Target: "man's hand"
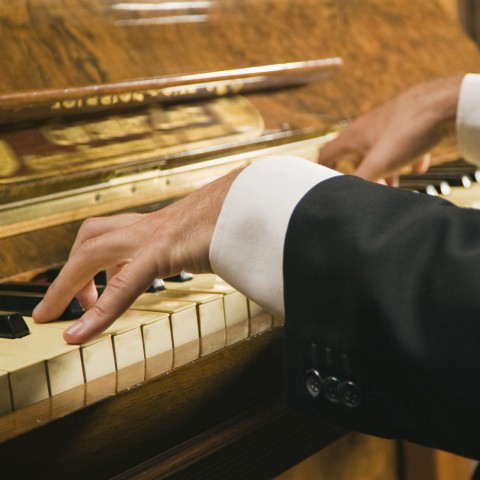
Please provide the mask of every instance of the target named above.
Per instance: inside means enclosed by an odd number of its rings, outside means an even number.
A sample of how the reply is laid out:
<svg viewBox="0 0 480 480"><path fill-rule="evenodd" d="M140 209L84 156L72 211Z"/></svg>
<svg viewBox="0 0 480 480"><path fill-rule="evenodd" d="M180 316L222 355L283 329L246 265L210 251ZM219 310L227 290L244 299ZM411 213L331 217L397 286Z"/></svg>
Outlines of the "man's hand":
<svg viewBox="0 0 480 480"><path fill-rule="evenodd" d="M77 344L85 342L107 328L145 291L154 278L162 278L174 275L183 270L198 273L210 271L209 250L213 233L223 202L232 183L239 172L235 171L206 186L187 197L167 207L150 214L127 214L104 218L96 218L85 221L79 231L67 262L41 302L35 310L33 315L36 322L43 323L57 319L75 295L87 311L75 324L65 331L64 338L68 343ZM106 269L108 281L103 293L98 299L93 280L94 274Z"/></svg>
<svg viewBox="0 0 480 480"><path fill-rule="evenodd" d="M407 165L412 164L412 170L421 174L429 167L429 156L425 154L441 137L452 124L455 116L462 77L452 77L419 84L410 88L390 101L353 121L340 135L321 150L319 162L331 168L342 170L342 163L350 166L354 174L366 179L375 181L384 178L390 185L398 185L398 175L400 170Z"/></svg>

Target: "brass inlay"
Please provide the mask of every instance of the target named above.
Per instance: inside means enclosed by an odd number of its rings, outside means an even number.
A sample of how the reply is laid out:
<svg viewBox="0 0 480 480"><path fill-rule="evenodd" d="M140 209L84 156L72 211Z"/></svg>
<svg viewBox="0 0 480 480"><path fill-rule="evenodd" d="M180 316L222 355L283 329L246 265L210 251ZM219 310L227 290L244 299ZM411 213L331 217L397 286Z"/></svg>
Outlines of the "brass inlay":
<svg viewBox="0 0 480 480"><path fill-rule="evenodd" d="M6 141L0 141L0 176L11 176L17 171L20 166L20 164L15 154Z"/></svg>
<svg viewBox="0 0 480 480"><path fill-rule="evenodd" d="M40 140L31 147L18 142L14 147L9 141L8 132L2 135L0 154L6 159L0 171L0 184L14 185L18 182L30 181L40 178L60 176L66 173L72 174L84 172L97 168L116 166L123 166L129 162L137 162L159 158L158 165L162 165L162 157L174 154L231 142L256 138L262 134L264 126L263 120L258 112L247 99L238 96L217 99L201 103L185 105L151 107L139 113L125 116L113 115L101 120L79 121L64 123L51 123L32 131Z"/></svg>
<svg viewBox="0 0 480 480"><path fill-rule="evenodd" d="M130 106L133 104L143 104L147 102L160 102L166 99L170 99L178 97L193 97L201 94L204 92L216 96L223 96L239 93L247 83L252 83L241 79L236 79L231 81L214 81L206 83L200 83L192 85L180 85L156 89L151 89L143 91L133 91L116 94L98 95L92 96L85 98L69 99L57 101L50 107L53 111L80 109L79 110L90 107L120 105Z"/></svg>
<svg viewBox="0 0 480 480"><path fill-rule="evenodd" d="M190 101L253 91L266 90L273 88L298 86L325 78L337 72L343 65L343 59L337 57L248 67L226 70L143 78L137 78L125 81L65 88L25 91L14 91L0 94L0 124L10 124L23 121L46 120L55 117L65 117L88 113L113 112L120 109L124 111L129 109L155 103L169 103L181 101Z"/></svg>
<svg viewBox="0 0 480 480"><path fill-rule="evenodd" d="M267 145L254 151L230 154L223 157L165 170L155 169L145 172L120 177L101 184L34 198L0 206L0 238L87 218L93 216L103 215L143 205L152 204L185 195L234 169L246 166L250 163L268 156L284 154L297 155L314 161L317 157L319 148L337 134L335 129L313 138L301 139L288 143Z"/></svg>

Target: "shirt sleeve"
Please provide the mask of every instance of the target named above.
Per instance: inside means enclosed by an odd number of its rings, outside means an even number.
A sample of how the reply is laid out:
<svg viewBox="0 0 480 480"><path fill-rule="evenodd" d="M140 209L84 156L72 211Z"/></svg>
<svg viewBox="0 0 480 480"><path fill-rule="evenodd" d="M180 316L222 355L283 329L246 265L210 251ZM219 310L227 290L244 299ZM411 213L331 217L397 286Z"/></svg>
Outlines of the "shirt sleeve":
<svg viewBox="0 0 480 480"><path fill-rule="evenodd" d="M226 198L215 229L210 249L210 261L213 271L241 292L280 318L284 318L283 258L285 236L291 214L302 197L316 184L339 174L331 169L297 157L289 156L278 156L259 161L249 166L236 178Z"/></svg>
<svg viewBox="0 0 480 480"><path fill-rule="evenodd" d="M457 135L459 148L463 157L470 162L480 165L480 74L466 74L462 82L457 111Z"/></svg>

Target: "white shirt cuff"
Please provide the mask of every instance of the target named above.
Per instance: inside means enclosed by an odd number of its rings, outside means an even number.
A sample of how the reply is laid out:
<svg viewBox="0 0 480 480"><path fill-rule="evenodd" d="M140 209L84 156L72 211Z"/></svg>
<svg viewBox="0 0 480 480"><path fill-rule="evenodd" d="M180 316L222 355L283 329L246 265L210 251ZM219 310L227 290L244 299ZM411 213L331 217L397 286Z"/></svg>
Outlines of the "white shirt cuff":
<svg viewBox="0 0 480 480"><path fill-rule="evenodd" d="M213 271L238 290L280 318L284 318L283 259L284 243L287 229L293 210L304 195L314 186L324 180L340 174L328 168L300 158L291 156L278 156L259 161L249 166L235 179L226 198L217 223L210 248L210 261Z"/></svg>
<svg viewBox="0 0 480 480"><path fill-rule="evenodd" d="M480 74L466 74L461 85L457 110L457 135L459 148L463 157L470 162L480 165Z"/></svg>

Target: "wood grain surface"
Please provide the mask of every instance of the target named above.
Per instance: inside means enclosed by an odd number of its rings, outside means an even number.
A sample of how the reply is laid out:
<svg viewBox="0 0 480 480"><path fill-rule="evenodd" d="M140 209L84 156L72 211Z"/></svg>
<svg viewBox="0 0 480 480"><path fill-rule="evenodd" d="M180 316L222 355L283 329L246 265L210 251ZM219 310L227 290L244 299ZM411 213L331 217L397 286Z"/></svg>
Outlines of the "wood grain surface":
<svg viewBox="0 0 480 480"><path fill-rule="evenodd" d="M2 0L0 4L0 20L2 24L2 45L0 93L51 88L63 89L101 83L118 82L147 77L203 72L330 57L343 57L346 69L339 77L303 89L300 95L284 92L274 96L279 103L287 106L291 117L305 113L351 117L369 109L407 86L433 77L465 73L480 68L480 59L476 47L435 1L421 2L406 0L387 2L380 0L303 0L227 0L220 2L197 2L200 8L161 10L142 10L143 3L122 3L106 0L20 0L13 2ZM121 9L122 5L131 5L131 10Z"/></svg>
<svg viewBox="0 0 480 480"><path fill-rule="evenodd" d="M248 97L265 121L265 133L296 131L355 117L379 104L412 84L442 76L459 75L480 69L479 51L435 1L397 0L227 0L212 2L192 1L187 9L162 9L171 2L120 2L105 0L0 0L0 23L2 27L0 95L26 91L61 89L163 76L224 70L340 56L346 65L337 76L299 87L252 94ZM0 419L0 458L8 468L2 471L1 478L107 478L153 457L159 461L145 466L146 471L158 468L178 469L178 463L199 451L199 458L207 458L200 441L198 448L187 442L223 425L231 427L231 419L255 409L282 393L281 336L278 330L229 348L114 396L107 387L88 408L77 410L78 399L73 392L62 405L61 398ZM69 223L0 240L3 278L28 276L45 267L65 260L79 223ZM245 478L254 478L256 465L262 465L263 478L277 474L270 458L252 455L248 447L253 435L247 427L237 444L231 435L225 450L244 444L231 470L251 459ZM309 431L303 457L343 434L326 426L294 422L299 425L298 438ZM288 436L276 444L285 469L300 459L295 451L288 449ZM213 459L205 469L210 479L222 453L212 436ZM17 130L16 124L1 127L0 134ZM326 433L315 439L311 429ZM60 418L51 418L51 411L62 412ZM287 416L282 435L290 429ZM282 416L271 417L273 426ZM28 452L28 462L18 452ZM277 426L265 432L279 432ZM194 479L199 473L191 470Z"/></svg>

